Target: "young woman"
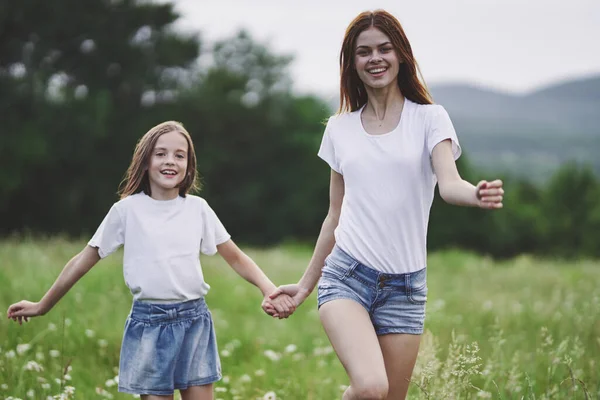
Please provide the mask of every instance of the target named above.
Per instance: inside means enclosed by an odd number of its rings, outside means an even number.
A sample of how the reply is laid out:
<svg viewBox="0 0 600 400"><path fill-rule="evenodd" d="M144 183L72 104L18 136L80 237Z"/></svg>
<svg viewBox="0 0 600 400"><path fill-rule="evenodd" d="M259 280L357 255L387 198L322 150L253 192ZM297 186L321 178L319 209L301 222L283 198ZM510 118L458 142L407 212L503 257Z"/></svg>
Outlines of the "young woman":
<svg viewBox="0 0 600 400"><path fill-rule="evenodd" d="M298 284L281 286L271 297L286 294L293 296L298 306L305 300L318 282L318 301L320 318L333 347L349 376L350 384L342 399L405 399L423 331L427 293L426 276L426 236L430 209L437 182L442 199L452 204L493 209L502 208L503 190L501 181L481 181L475 186L461 179L454 162L461 152L456 134L445 108L432 104L429 93L418 77L418 68L410 45L398 20L383 10L359 14L347 28L340 55L341 79L339 113L329 119L318 155L331 166L329 212L323 224L310 264Z"/></svg>

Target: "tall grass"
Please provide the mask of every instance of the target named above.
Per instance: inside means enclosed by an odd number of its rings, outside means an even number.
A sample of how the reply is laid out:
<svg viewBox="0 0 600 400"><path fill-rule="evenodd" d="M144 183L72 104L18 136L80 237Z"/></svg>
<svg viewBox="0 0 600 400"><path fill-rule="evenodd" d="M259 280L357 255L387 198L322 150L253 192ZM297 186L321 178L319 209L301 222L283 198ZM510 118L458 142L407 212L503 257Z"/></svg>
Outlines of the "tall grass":
<svg viewBox="0 0 600 400"><path fill-rule="evenodd" d="M429 292L426 328L409 395L409 399L600 399L600 263L547 261L526 257L500 263L478 256L453 251L430 255L428 268ZM119 351L124 323L131 304L131 297L123 281L119 254L102 261L88 273L49 314L19 326L3 317L0 321L0 399L94 398L133 398L117 392ZM349 382L320 325L314 295L288 320L274 320L261 313L260 292L240 278L218 257L202 257L206 280L213 286L206 298L215 321L224 379L216 385L216 397L222 399L338 399ZM10 303L23 299L38 300L53 282L67 260L84 246L84 242L50 239L46 240L11 240L0 242L0 308L4 313ZM268 250L247 250L276 284L294 282L300 277L310 257L310 249L287 246Z"/></svg>

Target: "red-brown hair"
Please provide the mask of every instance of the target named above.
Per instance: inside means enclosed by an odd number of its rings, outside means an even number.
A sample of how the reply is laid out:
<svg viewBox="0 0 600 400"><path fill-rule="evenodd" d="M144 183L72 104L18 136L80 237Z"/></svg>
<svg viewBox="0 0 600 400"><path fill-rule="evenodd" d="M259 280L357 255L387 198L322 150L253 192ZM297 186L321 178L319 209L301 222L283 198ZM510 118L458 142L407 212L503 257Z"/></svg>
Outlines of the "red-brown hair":
<svg viewBox="0 0 600 400"><path fill-rule="evenodd" d="M181 133L185 138L188 144L188 159L186 175L179 186L179 195L183 197L190 192L195 192L200 190L199 176L196 170L196 156L192 140L190 135L181 123L173 121L166 121L150 129L138 142L135 148L131 163L125 175L125 177L119 186L119 194L121 199L136 193L143 192L151 197L151 190L147 171L152 153L158 139L163 134L175 131Z"/></svg>
<svg viewBox="0 0 600 400"><path fill-rule="evenodd" d="M399 21L394 16L383 10L362 12L351 22L346 31L340 53L340 72L341 76L340 89L340 104L339 113L356 111L367 103L367 94L365 88L356 71L354 59L357 37L363 32L371 27L375 27L388 36L401 62L399 66L398 79L398 86L402 94L411 101L420 104L432 104L432 99L422 79L421 73L413 54L412 49Z"/></svg>

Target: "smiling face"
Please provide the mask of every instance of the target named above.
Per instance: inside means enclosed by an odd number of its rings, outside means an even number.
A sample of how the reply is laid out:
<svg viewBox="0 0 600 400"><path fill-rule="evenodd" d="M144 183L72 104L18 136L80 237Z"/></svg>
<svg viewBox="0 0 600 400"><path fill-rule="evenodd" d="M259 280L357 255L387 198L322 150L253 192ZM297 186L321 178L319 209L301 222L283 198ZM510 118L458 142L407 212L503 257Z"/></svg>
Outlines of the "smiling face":
<svg viewBox="0 0 600 400"><path fill-rule="evenodd" d="M370 27L359 34L356 41L354 57L354 64L358 76L365 86L378 89L397 84L400 60L389 37L380 30L374 27Z"/></svg>
<svg viewBox="0 0 600 400"><path fill-rule="evenodd" d="M179 186L186 176L188 163L188 143L184 135L176 131L172 131L163 134L158 138L150 156L147 173L151 191L152 198L159 200L165 200L172 199L178 196L179 192Z"/></svg>

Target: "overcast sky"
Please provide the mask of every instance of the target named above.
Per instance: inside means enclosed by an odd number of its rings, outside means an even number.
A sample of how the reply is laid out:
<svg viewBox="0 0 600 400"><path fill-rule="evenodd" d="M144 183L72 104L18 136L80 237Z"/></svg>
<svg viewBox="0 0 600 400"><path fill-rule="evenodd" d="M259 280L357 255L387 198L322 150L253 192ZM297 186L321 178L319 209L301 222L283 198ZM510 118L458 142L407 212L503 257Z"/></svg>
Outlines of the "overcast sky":
<svg viewBox="0 0 600 400"><path fill-rule="evenodd" d="M345 28L360 11L382 8L394 14L401 21L428 85L443 82L465 82L510 92L522 93L562 80L600 74L600 0L382 0L378 1L362 0L175 0L177 10L182 14L180 29L200 31L204 40L213 41L232 35L241 28L247 29L255 39L267 44L278 54L291 54L295 56L291 69L295 90L323 94L338 93L338 55Z"/></svg>

